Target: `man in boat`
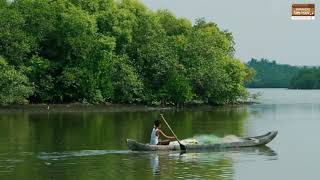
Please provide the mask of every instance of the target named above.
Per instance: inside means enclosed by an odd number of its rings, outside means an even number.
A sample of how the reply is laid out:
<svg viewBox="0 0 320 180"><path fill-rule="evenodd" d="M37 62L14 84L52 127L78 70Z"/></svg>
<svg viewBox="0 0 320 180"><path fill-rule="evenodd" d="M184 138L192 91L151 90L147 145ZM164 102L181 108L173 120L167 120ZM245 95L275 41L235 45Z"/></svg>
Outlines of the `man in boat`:
<svg viewBox="0 0 320 180"><path fill-rule="evenodd" d="M151 137L150 144L153 145L169 145L170 141L174 141L177 139L173 136L168 136L161 131L163 130L160 130L161 126L161 122L159 120L155 120L154 122L154 126L151 133ZM161 141L160 136L162 136L166 138L166 140L162 140Z"/></svg>

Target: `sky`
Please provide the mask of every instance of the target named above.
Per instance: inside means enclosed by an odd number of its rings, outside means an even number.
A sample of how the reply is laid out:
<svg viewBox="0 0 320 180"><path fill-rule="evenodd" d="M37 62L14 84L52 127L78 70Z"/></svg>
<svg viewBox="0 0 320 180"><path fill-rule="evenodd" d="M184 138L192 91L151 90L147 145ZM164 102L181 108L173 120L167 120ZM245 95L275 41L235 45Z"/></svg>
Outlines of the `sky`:
<svg viewBox="0 0 320 180"><path fill-rule="evenodd" d="M281 64L320 66L320 1L312 0L295 0L291 1L285 0L139 0L153 10L162 9L167 9L174 13L177 17L183 17L194 21L195 19L204 17L206 20L215 22L221 29L229 31L233 33L236 44L236 52L235 56L243 62L247 62L252 58L265 58L276 61ZM308 21L297 21L291 20L291 3L314 3L316 6L316 19Z"/></svg>

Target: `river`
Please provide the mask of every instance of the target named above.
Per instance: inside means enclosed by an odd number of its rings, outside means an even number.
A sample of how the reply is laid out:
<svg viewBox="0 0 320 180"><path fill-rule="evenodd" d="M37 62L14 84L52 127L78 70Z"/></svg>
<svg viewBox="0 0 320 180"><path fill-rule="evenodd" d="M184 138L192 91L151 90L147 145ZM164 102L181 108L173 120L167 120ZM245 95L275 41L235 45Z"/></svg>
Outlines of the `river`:
<svg viewBox="0 0 320 180"><path fill-rule="evenodd" d="M159 115L160 111L100 111L76 110L72 111L38 110L0 110L0 179L30 179L34 180L51 179L63 180L72 179L82 180L101 179L181 179L253 180L288 179L292 180L311 179L319 179L320 142L319 138L320 118L320 91L316 90L258 89L248 89L252 93L261 92L260 104L230 107L222 107L211 109L192 109L162 112L178 136L182 139L201 135L209 137L214 136L223 137L227 135L248 136L260 135L271 130L278 130L280 134L267 147L253 148L219 152L196 152L181 154L179 152L145 153L132 152L127 149L126 142L127 138L135 139L141 142L148 142L153 122ZM163 125L163 130L169 133L168 129Z"/></svg>

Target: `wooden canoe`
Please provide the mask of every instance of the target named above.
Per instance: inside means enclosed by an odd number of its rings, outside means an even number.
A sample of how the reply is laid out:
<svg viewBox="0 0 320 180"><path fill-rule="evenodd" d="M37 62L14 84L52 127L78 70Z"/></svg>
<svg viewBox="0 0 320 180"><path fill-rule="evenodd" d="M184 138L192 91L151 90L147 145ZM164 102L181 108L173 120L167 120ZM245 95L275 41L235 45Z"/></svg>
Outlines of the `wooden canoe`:
<svg viewBox="0 0 320 180"><path fill-rule="evenodd" d="M265 145L273 140L276 136L278 132L276 131L272 131L260 136L259 136L240 138L239 142L222 143L212 144L195 144L185 145L187 150L221 150L231 148L252 147ZM180 150L180 146L178 145L153 145L140 143L134 140L128 139L127 140L127 144L130 150L135 151L175 151Z"/></svg>

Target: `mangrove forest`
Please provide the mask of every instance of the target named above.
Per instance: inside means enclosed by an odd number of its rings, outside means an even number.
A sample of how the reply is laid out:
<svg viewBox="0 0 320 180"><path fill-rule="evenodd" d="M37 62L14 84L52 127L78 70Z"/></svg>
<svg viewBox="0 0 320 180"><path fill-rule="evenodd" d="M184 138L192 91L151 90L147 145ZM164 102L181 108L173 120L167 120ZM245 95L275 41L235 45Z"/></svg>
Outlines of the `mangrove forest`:
<svg viewBox="0 0 320 180"><path fill-rule="evenodd" d="M234 57L234 42L232 34L226 30L222 30L214 23L200 18L194 22L187 19L177 17L167 10L152 11L138 1L132 0L18 0L10 1L0 0L0 104L41 103L70 103L75 102L96 104L111 103L171 104L176 105L195 102L209 104L222 104L233 103L247 96L247 92L244 86L245 82L251 79L253 71Z"/></svg>

